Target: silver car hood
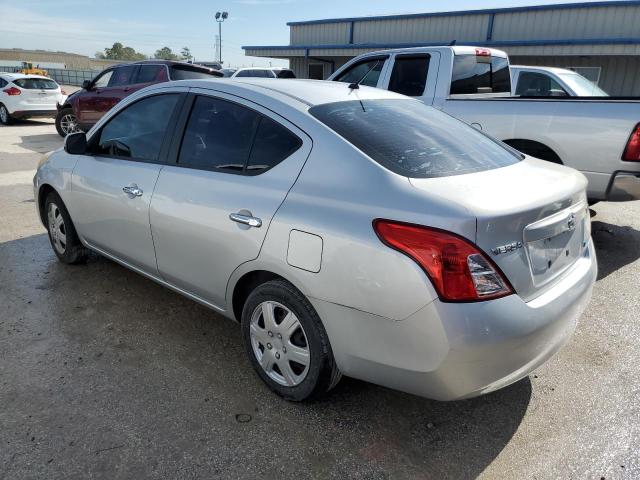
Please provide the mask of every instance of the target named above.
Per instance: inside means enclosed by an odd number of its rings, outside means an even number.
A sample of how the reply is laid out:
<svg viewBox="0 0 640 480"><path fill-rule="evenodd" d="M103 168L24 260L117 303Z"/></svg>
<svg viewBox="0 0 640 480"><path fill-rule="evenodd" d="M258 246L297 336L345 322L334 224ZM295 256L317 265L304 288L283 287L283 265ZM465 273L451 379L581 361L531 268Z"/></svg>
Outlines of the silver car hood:
<svg viewBox="0 0 640 480"><path fill-rule="evenodd" d="M541 294L565 273L584 252L584 243L590 232L586 193L587 180L582 174L573 169L529 157L513 165L477 173L430 179L411 179L410 183L415 187L428 193L464 207L476 217L477 225L475 243L499 266L518 294L527 301Z"/></svg>

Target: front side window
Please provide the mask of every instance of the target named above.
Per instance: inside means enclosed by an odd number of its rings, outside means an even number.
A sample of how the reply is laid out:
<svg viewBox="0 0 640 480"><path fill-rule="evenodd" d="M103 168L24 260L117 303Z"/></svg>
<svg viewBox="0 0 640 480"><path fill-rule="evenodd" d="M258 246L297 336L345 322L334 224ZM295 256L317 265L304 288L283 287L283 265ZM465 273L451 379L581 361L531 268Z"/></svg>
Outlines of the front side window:
<svg viewBox="0 0 640 480"><path fill-rule="evenodd" d="M177 164L191 168L253 174L261 173L279 163L293 153L301 144L299 138L278 123L253 110L229 101L201 96L196 99L186 128Z"/></svg>
<svg viewBox="0 0 640 480"><path fill-rule="evenodd" d="M116 87L128 85L132 83L132 78L135 71L136 66L125 66L116 68L113 74L109 83L109 87Z"/></svg>
<svg viewBox="0 0 640 480"><path fill-rule="evenodd" d="M515 94L521 96L537 96L541 97L558 96L566 96L567 92L563 88L555 79L546 74L535 72L521 72L518 78L518 81Z"/></svg>
<svg viewBox="0 0 640 480"><path fill-rule="evenodd" d="M179 94L165 94L145 98L127 107L118 113L104 126L99 134L99 139L92 150L94 154L127 158L144 161L154 162L159 160L160 152L167 128L171 119L179 97Z"/></svg>
<svg viewBox="0 0 640 480"><path fill-rule="evenodd" d="M511 89L509 66L507 58L493 56L477 55L455 55L454 60L451 85L450 90L450 94L508 93L510 93Z"/></svg>
<svg viewBox="0 0 640 480"><path fill-rule="evenodd" d="M336 81L350 83L360 82L361 85L376 87L383 67L387 57L379 57L366 60L358 63L352 66L334 79Z"/></svg>
<svg viewBox="0 0 640 480"><path fill-rule="evenodd" d="M397 55L395 60L389 84L388 90L405 95L417 97L423 95L425 89L430 58L430 55Z"/></svg>
<svg viewBox="0 0 640 480"><path fill-rule="evenodd" d="M407 99L375 99L339 102L320 105L311 108L309 112L315 117L375 161L394 173L411 178L426 178L458 175L493 169L517 163L521 158L498 142L460 121L417 100Z"/></svg>
<svg viewBox="0 0 640 480"><path fill-rule="evenodd" d="M102 88L107 87L111 78L113 74L113 70L109 70L109 71L103 73L94 80L93 85L94 88Z"/></svg>

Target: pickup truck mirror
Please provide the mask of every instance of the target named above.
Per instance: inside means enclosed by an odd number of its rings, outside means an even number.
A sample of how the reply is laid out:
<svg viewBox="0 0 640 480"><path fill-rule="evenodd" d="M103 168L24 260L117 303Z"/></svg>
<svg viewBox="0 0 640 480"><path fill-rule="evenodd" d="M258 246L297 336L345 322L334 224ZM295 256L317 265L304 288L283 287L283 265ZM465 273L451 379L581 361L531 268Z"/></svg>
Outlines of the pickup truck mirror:
<svg viewBox="0 0 640 480"><path fill-rule="evenodd" d="M74 155L82 155L86 153L87 149L87 143L86 134L83 132L77 132L66 136L64 142L64 150L68 153Z"/></svg>
<svg viewBox="0 0 640 480"><path fill-rule="evenodd" d="M89 80L84 80L82 84L82 88L86 90L89 90L91 85L91 81Z"/></svg>

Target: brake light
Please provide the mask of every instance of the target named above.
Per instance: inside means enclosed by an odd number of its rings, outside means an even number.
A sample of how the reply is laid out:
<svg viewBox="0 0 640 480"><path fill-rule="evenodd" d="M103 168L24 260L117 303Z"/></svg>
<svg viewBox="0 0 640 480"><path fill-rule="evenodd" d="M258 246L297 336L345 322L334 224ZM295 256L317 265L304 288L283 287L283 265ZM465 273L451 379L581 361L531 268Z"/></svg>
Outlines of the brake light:
<svg viewBox="0 0 640 480"><path fill-rule="evenodd" d="M476 48L475 51L476 56L491 56L491 51L490 49L482 48Z"/></svg>
<svg viewBox="0 0 640 480"><path fill-rule="evenodd" d="M451 302L461 302L478 301L497 298L512 294L513 290L509 283L490 259L471 242L455 234L438 229L376 218L373 223L374 230L382 242L408 256L418 263L429 277L441 300Z"/></svg>
<svg viewBox="0 0 640 480"><path fill-rule="evenodd" d="M19 95L21 94L21 90L15 87L10 87L5 89L2 91L6 93L10 96L14 96Z"/></svg>
<svg viewBox="0 0 640 480"><path fill-rule="evenodd" d="M635 128L630 137L625 148L622 158L623 161L640 161L640 123Z"/></svg>

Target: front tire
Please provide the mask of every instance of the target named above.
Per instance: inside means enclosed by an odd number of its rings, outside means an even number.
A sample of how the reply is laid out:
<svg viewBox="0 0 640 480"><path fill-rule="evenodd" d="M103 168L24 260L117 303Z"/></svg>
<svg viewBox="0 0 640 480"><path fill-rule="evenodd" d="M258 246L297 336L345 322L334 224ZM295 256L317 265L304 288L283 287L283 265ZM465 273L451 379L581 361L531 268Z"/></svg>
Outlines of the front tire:
<svg viewBox="0 0 640 480"><path fill-rule="evenodd" d="M286 399L299 402L314 399L324 394L334 387L340 379L341 375L335 363L327 335L318 315L311 304L295 287L283 280L273 280L258 286L249 296L243 308L241 327L246 350L252 365L260 377L271 390Z"/></svg>
<svg viewBox="0 0 640 480"><path fill-rule="evenodd" d="M66 264L76 264L85 262L88 257L88 250L81 244L68 212L62 200L56 192L50 192L46 198L44 207L47 228L51 245L56 255L60 261Z"/></svg>
<svg viewBox="0 0 640 480"><path fill-rule="evenodd" d="M76 133L81 131L78 125L77 119L71 107L66 107L58 111L55 119L55 123L56 129L59 135L63 138L72 133Z"/></svg>
<svg viewBox="0 0 640 480"><path fill-rule="evenodd" d="M0 104L0 122L4 125L10 125L13 123L13 119L8 111L8 110L4 104Z"/></svg>

